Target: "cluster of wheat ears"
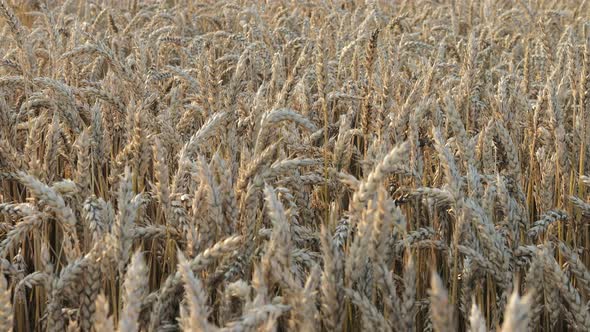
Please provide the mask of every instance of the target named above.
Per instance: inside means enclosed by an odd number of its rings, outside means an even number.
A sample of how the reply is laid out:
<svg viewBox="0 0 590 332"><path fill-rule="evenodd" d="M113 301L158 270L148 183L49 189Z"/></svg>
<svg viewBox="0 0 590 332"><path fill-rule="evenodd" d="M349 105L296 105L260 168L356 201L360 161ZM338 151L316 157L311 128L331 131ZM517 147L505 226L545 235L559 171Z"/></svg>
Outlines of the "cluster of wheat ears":
<svg viewBox="0 0 590 332"><path fill-rule="evenodd" d="M590 230L590 2L574 0L422 0L388 1L333 0L119 1L0 0L0 331L430 331L541 331L590 329Z"/></svg>

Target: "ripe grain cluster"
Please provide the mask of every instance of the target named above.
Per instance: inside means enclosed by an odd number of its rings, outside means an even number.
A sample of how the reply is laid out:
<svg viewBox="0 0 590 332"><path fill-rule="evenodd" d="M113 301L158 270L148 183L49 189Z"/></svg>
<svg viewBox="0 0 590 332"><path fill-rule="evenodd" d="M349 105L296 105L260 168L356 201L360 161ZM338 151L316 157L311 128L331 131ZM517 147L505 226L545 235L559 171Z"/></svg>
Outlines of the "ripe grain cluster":
<svg viewBox="0 0 590 332"><path fill-rule="evenodd" d="M118 1L0 0L0 331L441 331L590 331L590 176L590 2L575 0L403 0L398 1L326 0Z"/></svg>

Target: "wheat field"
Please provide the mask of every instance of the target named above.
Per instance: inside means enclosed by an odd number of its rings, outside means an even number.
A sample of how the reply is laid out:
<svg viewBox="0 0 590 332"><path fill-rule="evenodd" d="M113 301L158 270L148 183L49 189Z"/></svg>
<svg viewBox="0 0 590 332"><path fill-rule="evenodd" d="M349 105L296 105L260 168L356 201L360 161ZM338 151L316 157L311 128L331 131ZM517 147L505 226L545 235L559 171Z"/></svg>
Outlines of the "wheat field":
<svg viewBox="0 0 590 332"><path fill-rule="evenodd" d="M590 3L585 0L416 0L390 1L332 0L151 0L0 0L0 331L449 331L590 331Z"/></svg>

